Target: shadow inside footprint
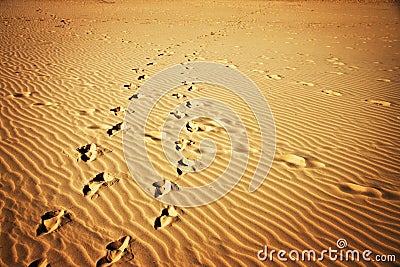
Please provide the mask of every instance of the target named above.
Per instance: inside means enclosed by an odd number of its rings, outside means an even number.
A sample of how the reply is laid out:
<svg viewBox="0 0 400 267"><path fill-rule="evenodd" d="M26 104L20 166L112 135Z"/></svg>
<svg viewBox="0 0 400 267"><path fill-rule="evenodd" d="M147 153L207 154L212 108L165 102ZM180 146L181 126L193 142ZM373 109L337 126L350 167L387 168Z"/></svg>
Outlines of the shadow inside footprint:
<svg viewBox="0 0 400 267"><path fill-rule="evenodd" d="M27 266L30 267L51 267L50 263L49 265L47 259L43 258L39 258L41 259L38 259L32 262Z"/></svg>
<svg viewBox="0 0 400 267"><path fill-rule="evenodd" d="M42 222L41 223L38 227L36 231L36 235L38 236L46 234L48 234L57 230L64 225L72 221L71 216L72 215L65 210L56 210L54 211L46 212L41 218Z"/></svg>
<svg viewBox="0 0 400 267"><path fill-rule="evenodd" d="M11 97L20 98L26 97L30 97L33 93L34 92L22 92L20 93L15 93L11 95Z"/></svg>

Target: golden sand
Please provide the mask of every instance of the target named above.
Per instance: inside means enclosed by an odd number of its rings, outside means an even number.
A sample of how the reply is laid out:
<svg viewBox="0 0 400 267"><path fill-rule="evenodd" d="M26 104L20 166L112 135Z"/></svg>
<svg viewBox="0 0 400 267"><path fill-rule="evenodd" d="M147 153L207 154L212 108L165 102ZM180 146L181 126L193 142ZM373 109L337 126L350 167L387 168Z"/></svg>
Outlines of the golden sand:
<svg viewBox="0 0 400 267"><path fill-rule="evenodd" d="M378 262L282 262L263 262L257 259L257 252L267 245L270 250L336 249L338 239L346 238L349 249L370 250L375 254L396 255L396 265L400 263L400 40L398 4L385 2L333 1L172 1L5 1L0 1L1 60L0 65L0 266L47 266L107 266L114 263L118 266L336 266L380 266ZM206 61L217 62L241 71L256 83L268 101L274 117L276 129L276 155L270 171L261 187L253 193L248 193L248 187L259 157L259 132L251 114L240 102L216 89L196 85L192 92L183 86L155 107L145 140L151 158L164 176L172 182L196 185L211 181L226 169L231 149L217 123L206 121L200 122L209 127L194 138L216 138L218 152L213 165L203 173L179 175L163 156L159 121L169 115L169 105L182 98L204 94L222 99L238 111L252 140L247 171L237 186L223 198L209 205L193 208L168 207L144 192L130 175L124 157L122 145L123 119L130 101L140 101L140 95L135 95L137 88L156 73L168 67L188 61ZM200 147L186 143L188 137L183 135L181 145L185 143L185 155L197 158ZM162 180L160 192L170 191Z"/></svg>

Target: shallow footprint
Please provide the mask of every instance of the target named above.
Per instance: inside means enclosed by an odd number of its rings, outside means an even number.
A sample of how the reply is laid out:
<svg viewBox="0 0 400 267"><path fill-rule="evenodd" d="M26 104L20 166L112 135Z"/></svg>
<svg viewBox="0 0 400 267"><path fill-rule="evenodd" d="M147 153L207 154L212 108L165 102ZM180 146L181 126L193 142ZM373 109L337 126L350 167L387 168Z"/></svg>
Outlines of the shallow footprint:
<svg viewBox="0 0 400 267"><path fill-rule="evenodd" d="M275 80L280 80L284 78L284 77L278 74L269 74L268 73L267 78Z"/></svg>
<svg viewBox="0 0 400 267"><path fill-rule="evenodd" d="M388 83L392 81L389 79L382 78L378 78L377 81L384 82Z"/></svg>
<svg viewBox="0 0 400 267"><path fill-rule="evenodd" d="M85 110L80 110L79 113L79 115L84 115L82 116L90 115L90 116L94 115L94 112L98 111L94 108L90 108Z"/></svg>
<svg viewBox="0 0 400 267"><path fill-rule="evenodd" d="M353 194L363 195L369 197L378 198L382 198L390 200L400 200L400 193L397 191L368 186L358 185L360 184L348 183L342 183L338 185L338 186L340 190L346 193Z"/></svg>
<svg viewBox="0 0 400 267"><path fill-rule="evenodd" d="M298 81L295 83L305 86L312 86L310 87L314 86L314 84L309 82L299 81Z"/></svg>
<svg viewBox="0 0 400 267"><path fill-rule="evenodd" d="M37 236L48 234L55 231L67 223L72 221L71 216L66 210L62 209L61 210L57 210L48 212L46 213L41 217L42 221L38 228L36 232Z"/></svg>
<svg viewBox="0 0 400 267"><path fill-rule="evenodd" d="M342 96L342 94L338 92L331 90L322 90L321 92L328 94L326 95L338 96Z"/></svg>
<svg viewBox="0 0 400 267"><path fill-rule="evenodd" d="M129 236L125 236L121 238L120 239L110 243L106 246L106 251L107 249L106 255L97 261L96 266L99 267L103 267L112 265L112 264L117 262L126 256L130 256L131 257L127 261L134 259L134 255L129 249L128 251L128 246L130 246L132 238Z"/></svg>
<svg viewBox="0 0 400 267"><path fill-rule="evenodd" d="M99 196L100 191L104 189L112 186L120 181L119 179L114 177L108 173L107 172L103 172L98 174L89 182L89 183L84 186L83 191L84 196L89 197L93 199Z"/></svg>
<svg viewBox="0 0 400 267"><path fill-rule="evenodd" d="M314 159L304 157L293 154L284 154L286 155L276 156L277 161L278 160L284 162L291 167L302 168L310 167L311 168L321 168L325 167L325 164Z"/></svg>
<svg viewBox="0 0 400 267"><path fill-rule="evenodd" d="M390 102L377 100L364 100L367 102L383 106L390 106L391 104Z"/></svg>
<svg viewBox="0 0 400 267"><path fill-rule="evenodd" d="M374 188L363 186L352 183L344 183L339 185L339 189L343 191L344 192L351 194L361 194L370 197L378 198L382 195L380 191Z"/></svg>

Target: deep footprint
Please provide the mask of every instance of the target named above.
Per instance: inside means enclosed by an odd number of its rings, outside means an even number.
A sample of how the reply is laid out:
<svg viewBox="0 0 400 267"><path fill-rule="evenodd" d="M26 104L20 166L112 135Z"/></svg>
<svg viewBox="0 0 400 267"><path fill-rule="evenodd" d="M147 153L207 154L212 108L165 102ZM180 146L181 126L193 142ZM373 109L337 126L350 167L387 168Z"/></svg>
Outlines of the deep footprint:
<svg viewBox="0 0 400 267"><path fill-rule="evenodd" d="M111 149L103 148L100 146L94 143L93 143L82 146L76 149L80 154L80 156L77 160L79 161L79 159L85 162L88 162L96 160L99 157L107 153L109 153L113 151Z"/></svg>
<svg viewBox="0 0 400 267"><path fill-rule="evenodd" d="M114 177L108 173L104 172L97 174L89 183L84 186L83 191L84 196L89 197L93 199L99 196L101 190L108 188L112 186L120 181L119 179Z"/></svg>
<svg viewBox="0 0 400 267"><path fill-rule="evenodd" d="M160 228L163 228L167 226L172 226L173 223L180 221L180 219L177 208L174 206L170 205L168 206L162 210L161 215L158 217L156 219L154 223L154 227L156 230ZM179 209L181 213L183 211Z"/></svg>
<svg viewBox="0 0 400 267"><path fill-rule="evenodd" d="M106 246L106 251L107 249L106 255L97 261L96 266L99 267L109 266L117 262L123 258L128 257L130 257L124 261L128 262L134 259L134 255L131 248L128 251L128 246L130 247L132 240L133 239L129 236L125 236L121 238L120 239L110 243Z"/></svg>
<svg viewBox="0 0 400 267"><path fill-rule="evenodd" d="M118 123L111 128L107 130L107 133L110 137L118 133L123 127L123 122L119 122L121 123Z"/></svg>
<svg viewBox="0 0 400 267"><path fill-rule="evenodd" d="M64 225L72 221L70 213L67 213L67 211L63 209L59 210L58 210L47 212L41 217L41 223L38 227L36 233L37 236L48 234L53 232L57 230Z"/></svg>

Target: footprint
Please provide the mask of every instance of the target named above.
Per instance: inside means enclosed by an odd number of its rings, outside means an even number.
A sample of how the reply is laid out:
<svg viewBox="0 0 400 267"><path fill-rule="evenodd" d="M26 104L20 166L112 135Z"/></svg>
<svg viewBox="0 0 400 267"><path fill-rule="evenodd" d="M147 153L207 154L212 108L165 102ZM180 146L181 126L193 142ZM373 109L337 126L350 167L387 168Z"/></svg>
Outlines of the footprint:
<svg viewBox="0 0 400 267"><path fill-rule="evenodd" d="M299 81L298 81L295 83L305 86L312 86L310 87L314 86L314 84L309 82Z"/></svg>
<svg viewBox="0 0 400 267"><path fill-rule="evenodd" d="M266 72L263 70L254 69L250 71L252 71L253 72L262 73Z"/></svg>
<svg viewBox="0 0 400 267"><path fill-rule="evenodd" d="M95 111L96 113L97 109L93 108L91 108L84 110L80 110L79 113L79 115L84 115L82 116L89 115L93 115Z"/></svg>
<svg viewBox="0 0 400 267"><path fill-rule="evenodd" d="M283 77L284 79L284 77L278 74L269 74L266 76L270 79L277 80L281 80Z"/></svg>
<svg viewBox="0 0 400 267"><path fill-rule="evenodd" d="M172 96L178 99L185 98L186 98L186 95L184 95L180 93L173 93Z"/></svg>
<svg viewBox="0 0 400 267"><path fill-rule="evenodd" d="M186 129L190 132L204 131L208 131L212 130L212 126L206 126L200 123L199 123L192 121L188 121L186 125Z"/></svg>
<svg viewBox="0 0 400 267"><path fill-rule="evenodd" d="M343 72L331 71L328 73L339 75L343 75L346 73Z"/></svg>
<svg viewBox="0 0 400 267"><path fill-rule="evenodd" d="M162 139L163 133L158 131L149 131L145 133L145 137L154 141L160 141Z"/></svg>
<svg viewBox="0 0 400 267"><path fill-rule="evenodd" d="M286 155L277 156L276 159L280 161L285 162L288 166L292 167L301 168L311 167L312 168L321 168L325 167L325 164L318 161L314 159L304 157L293 154L284 154Z"/></svg>
<svg viewBox="0 0 400 267"><path fill-rule="evenodd" d="M128 83L130 84L124 84L124 88L126 88L130 90L133 90L138 88L138 85L137 85L133 83Z"/></svg>
<svg viewBox="0 0 400 267"><path fill-rule="evenodd" d="M46 213L41 217L42 221L37 230L36 233L37 236L43 235L51 233L55 231L67 223L72 221L71 216L71 214L67 213L67 211L63 209L59 210L57 210L48 212Z"/></svg>
<svg viewBox="0 0 400 267"><path fill-rule="evenodd" d="M192 85L186 90L191 91L197 91L198 89L198 87L197 86L193 84L194 85Z"/></svg>
<svg viewBox="0 0 400 267"><path fill-rule="evenodd" d="M366 101L370 103L371 103L384 106L390 106L391 104L390 102L377 100L364 100Z"/></svg>
<svg viewBox="0 0 400 267"><path fill-rule="evenodd" d="M28 97L32 96L34 92L21 92L19 93L15 93L11 95L10 96L14 98L19 98Z"/></svg>
<svg viewBox="0 0 400 267"><path fill-rule="evenodd" d="M111 149L103 148L98 145L94 143L90 143L92 144L88 144L76 149L81 155L80 158L82 160L85 162L88 162L93 161L97 158L105 154L106 153L112 152L112 150Z"/></svg>
<svg viewBox="0 0 400 267"><path fill-rule="evenodd" d="M121 122L119 123L118 123L111 128L107 130L107 133L110 137L116 134L122 129L124 128L124 124L125 123Z"/></svg>
<svg viewBox="0 0 400 267"><path fill-rule="evenodd" d="M90 125L86 127L89 129L96 130L100 129L104 130L109 128L109 125L105 124L101 124L99 125L93 124L95 125Z"/></svg>
<svg viewBox="0 0 400 267"><path fill-rule="evenodd" d="M50 263L49 265L47 259L43 258L39 258L41 259L38 259L32 262L27 266L30 267L51 267Z"/></svg>
<svg viewBox="0 0 400 267"><path fill-rule="evenodd" d="M371 186L366 186L353 183L340 183L338 186L340 190L346 193L352 194L355 195L363 195L368 197L377 198L382 198L390 200L400 200L400 193L397 191Z"/></svg>
<svg viewBox="0 0 400 267"><path fill-rule="evenodd" d="M118 240L110 243L106 246L106 251L107 249L106 255L97 261L96 266L99 267L103 267L112 265L112 264L117 262L122 258L128 256L131 258L125 261L130 261L134 258L134 254L130 251L132 250L128 250L128 246L130 246L132 238L129 236L124 236Z"/></svg>
<svg viewBox="0 0 400 267"><path fill-rule="evenodd" d="M118 106L118 107L110 109L110 113L111 112L116 116L120 115L119 114L124 112L125 110L125 108Z"/></svg>
<svg viewBox="0 0 400 267"><path fill-rule="evenodd" d="M339 189L343 191L344 192L351 194L359 194L364 195L370 197L378 198L382 196L382 193L377 189L365 186L359 185L352 183L343 183L339 185Z"/></svg>
<svg viewBox="0 0 400 267"><path fill-rule="evenodd" d="M155 181L152 185L156 188L155 189L154 197L157 198L160 196L166 195L167 194L172 191L177 191L179 190L179 186L177 184L165 179L164 180L156 182Z"/></svg>
<svg viewBox="0 0 400 267"><path fill-rule="evenodd" d="M133 94L130 98L129 96L129 100L136 99L138 99L144 97L143 94L140 93L137 93Z"/></svg>
<svg viewBox="0 0 400 267"><path fill-rule="evenodd" d="M191 140L183 139L179 139L181 140L175 141L176 146L176 150L178 151L183 150L188 146L190 146L194 144L195 144L195 142Z"/></svg>
<svg viewBox="0 0 400 267"><path fill-rule="evenodd" d="M322 90L321 92L325 93L329 95L336 96L342 96L342 94L338 92L331 90Z"/></svg>
<svg viewBox="0 0 400 267"><path fill-rule="evenodd" d="M175 116L175 118L180 119L186 116L187 116L187 114L179 111L177 110L173 111L175 112L170 112L170 114Z"/></svg>
<svg viewBox="0 0 400 267"><path fill-rule="evenodd" d="M334 57L330 57L332 58L328 58L327 61L335 65L339 65L342 66L346 64L340 61L339 60L341 59Z"/></svg>
<svg viewBox="0 0 400 267"><path fill-rule="evenodd" d="M158 217L156 219L154 223L154 227L156 230L160 228L163 228L170 225L172 226L172 224L180 220L178 212L175 206L171 205L168 206L162 210L161 215Z"/></svg>
<svg viewBox="0 0 400 267"><path fill-rule="evenodd" d="M33 103L32 106L50 106L54 104L51 102L36 102L38 103Z"/></svg>
<svg viewBox="0 0 400 267"><path fill-rule="evenodd" d="M378 81L385 82L388 83L392 81L390 79L380 78L378 79L376 80Z"/></svg>
<svg viewBox="0 0 400 267"><path fill-rule="evenodd" d="M132 68L132 70L136 73L143 72L144 70L145 69L137 68Z"/></svg>
<svg viewBox="0 0 400 267"><path fill-rule="evenodd" d="M139 80L146 80L150 77L148 75L144 74L142 75L140 75L136 78Z"/></svg>
<svg viewBox="0 0 400 267"><path fill-rule="evenodd" d="M85 185L83 189L83 193L85 197L89 197L92 199L94 199L98 197L101 190L112 186L120 181L119 179L112 176L108 173L104 172L97 174L89 183Z"/></svg>

